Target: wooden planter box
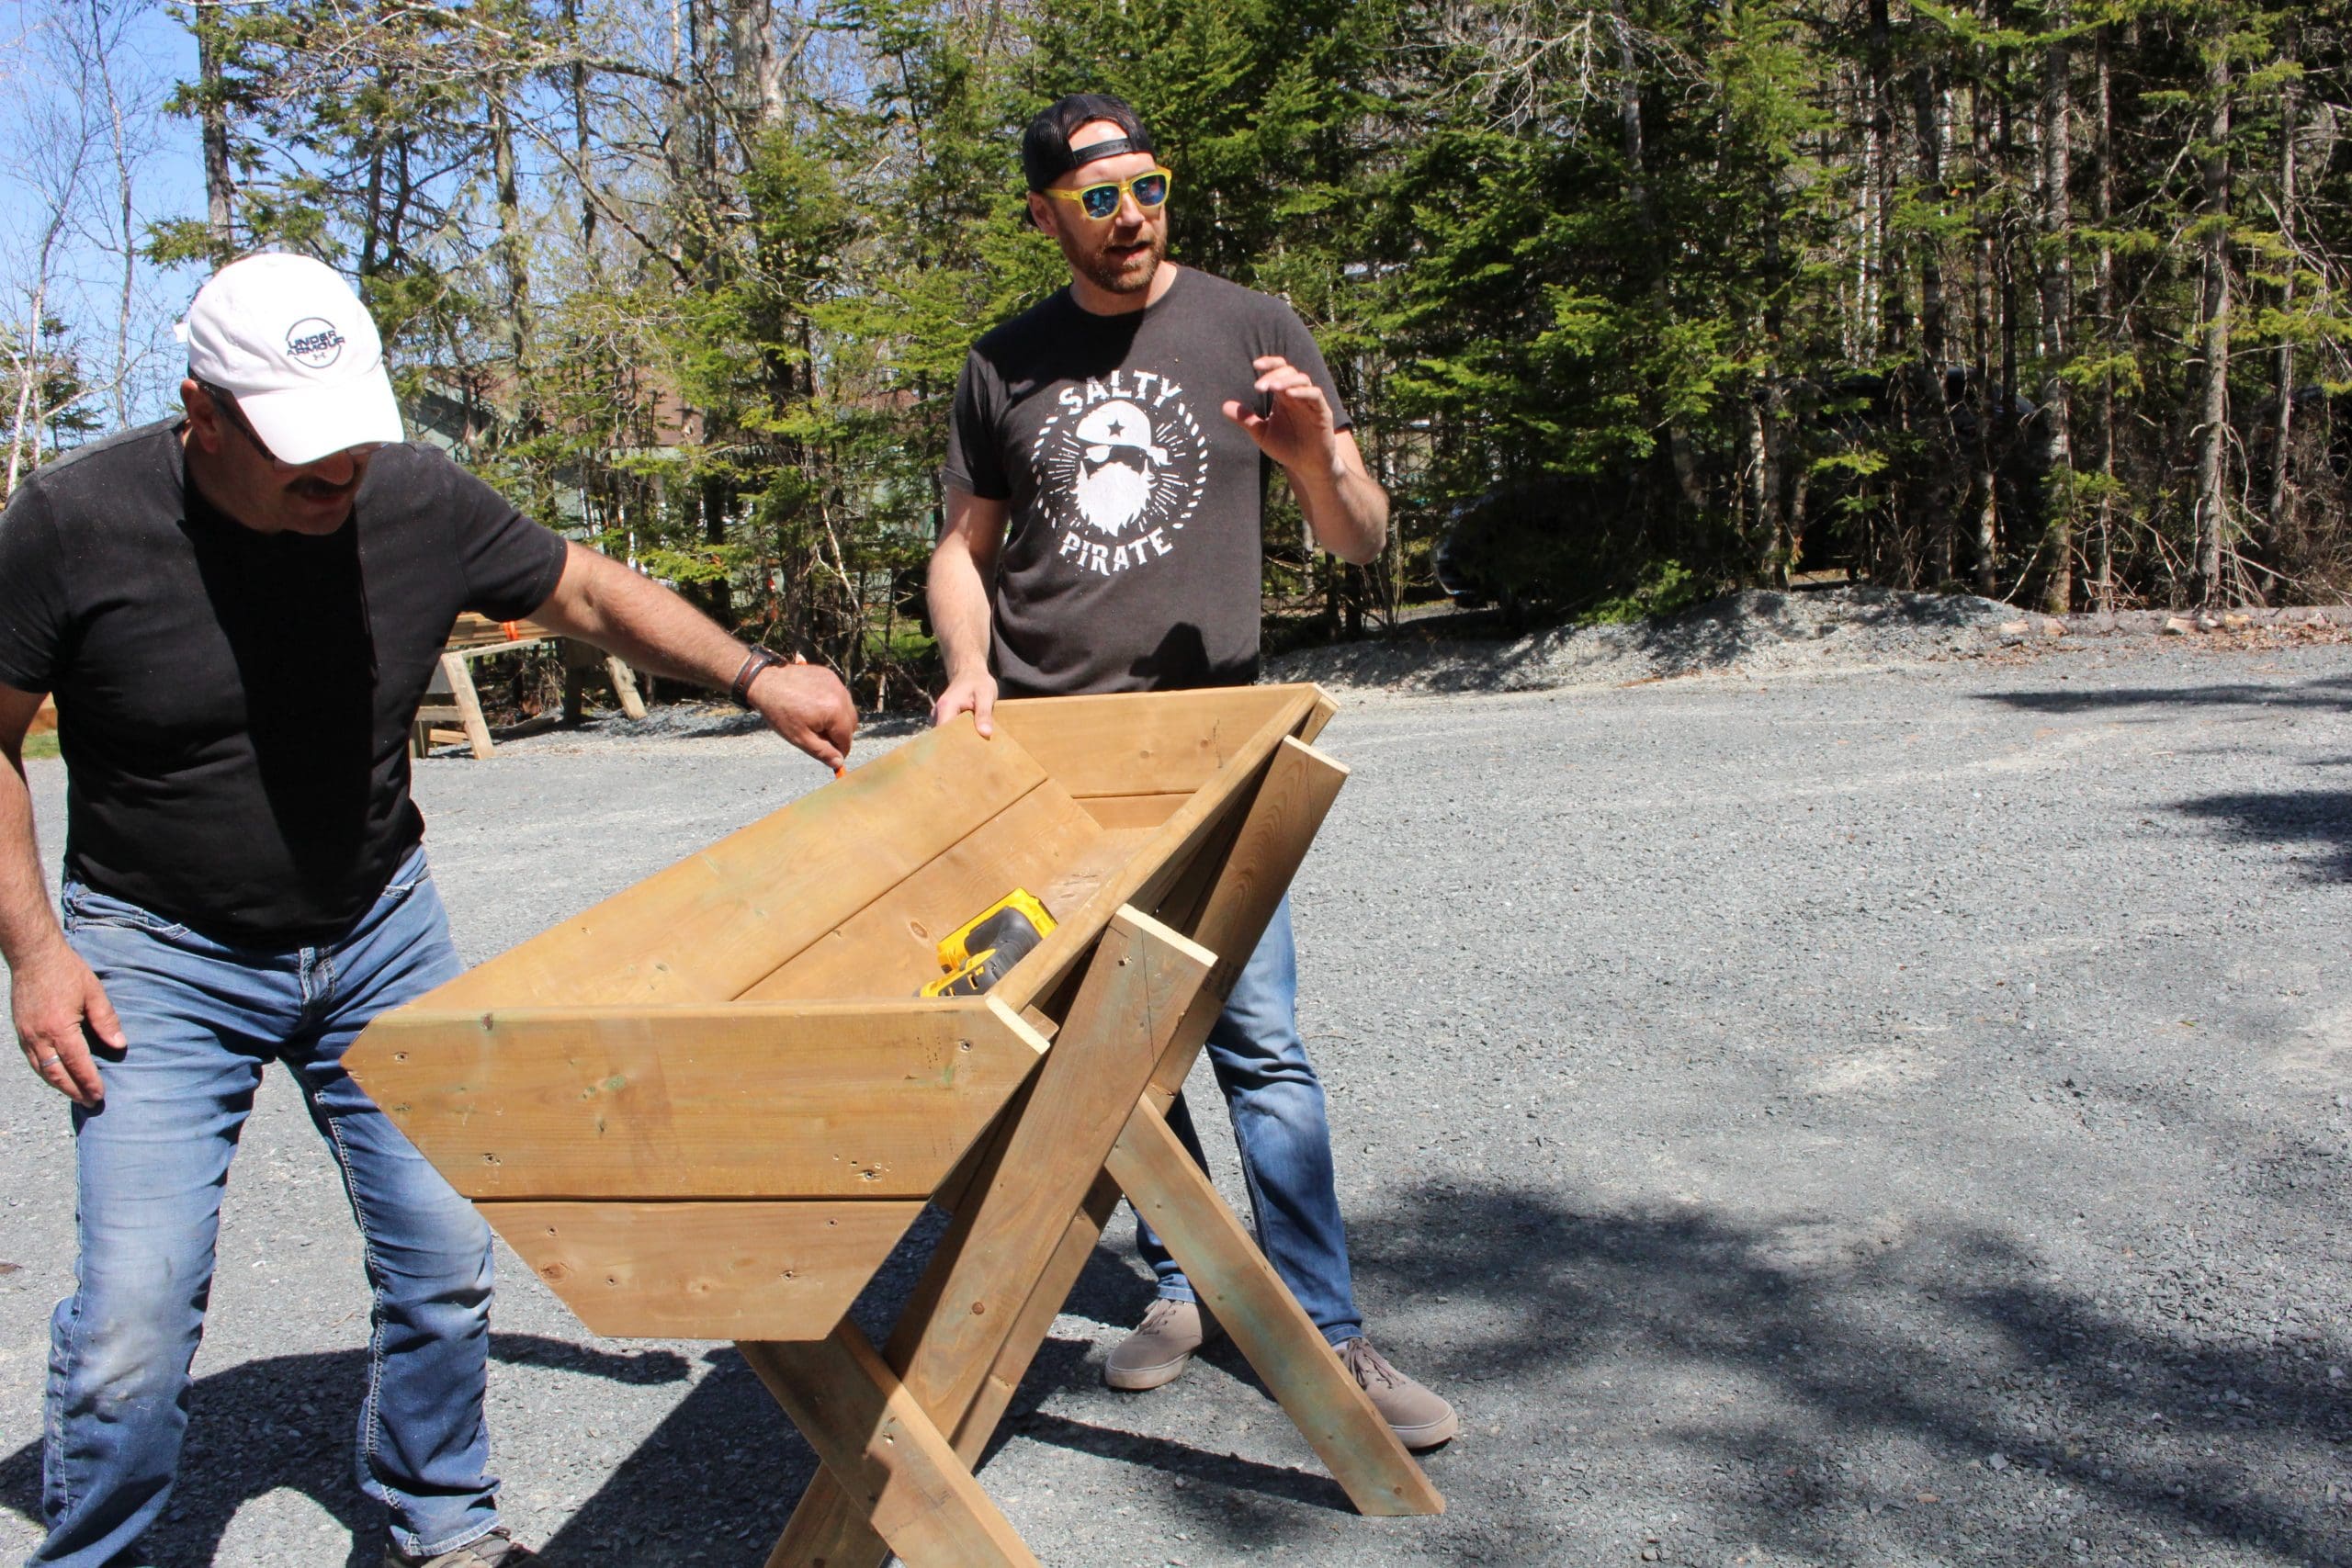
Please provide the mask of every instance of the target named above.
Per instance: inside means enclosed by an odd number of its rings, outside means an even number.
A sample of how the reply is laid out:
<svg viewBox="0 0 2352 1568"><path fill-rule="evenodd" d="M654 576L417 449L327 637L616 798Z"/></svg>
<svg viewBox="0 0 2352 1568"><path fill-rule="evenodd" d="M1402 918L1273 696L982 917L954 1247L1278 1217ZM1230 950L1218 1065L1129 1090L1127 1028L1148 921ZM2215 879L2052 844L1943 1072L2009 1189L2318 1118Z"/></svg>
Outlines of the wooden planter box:
<svg viewBox="0 0 2352 1568"><path fill-rule="evenodd" d="M1034 1562L968 1473L1123 1190L1143 1205L1243 1351L1367 1512L1431 1512L1442 1505L1165 1127L1163 1114L1345 775L1309 744L1333 709L1311 685L1002 703L989 740L966 719L922 737L375 1021L348 1056L360 1083L587 1325L602 1335L735 1339L827 1464L771 1562L879 1563L885 1542L913 1564ZM939 941L1017 886L1040 897L1058 926L981 998L921 999ZM928 1201L956 1217L886 1352L868 1346L844 1314Z"/></svg>

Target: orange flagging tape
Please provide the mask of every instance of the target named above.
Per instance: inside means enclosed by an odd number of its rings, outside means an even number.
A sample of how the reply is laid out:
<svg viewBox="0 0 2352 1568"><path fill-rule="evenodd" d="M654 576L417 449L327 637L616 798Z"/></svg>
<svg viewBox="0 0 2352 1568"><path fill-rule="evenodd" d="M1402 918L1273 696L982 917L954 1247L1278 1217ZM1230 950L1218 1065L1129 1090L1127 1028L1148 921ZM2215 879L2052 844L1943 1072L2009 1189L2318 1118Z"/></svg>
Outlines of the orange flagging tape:
<svg viewBox="0 0 2352 1568"><path fill-rule="evenodd" d="M510 642L523 640L518 622L509 620L499 624L506 640Z"/></svg>

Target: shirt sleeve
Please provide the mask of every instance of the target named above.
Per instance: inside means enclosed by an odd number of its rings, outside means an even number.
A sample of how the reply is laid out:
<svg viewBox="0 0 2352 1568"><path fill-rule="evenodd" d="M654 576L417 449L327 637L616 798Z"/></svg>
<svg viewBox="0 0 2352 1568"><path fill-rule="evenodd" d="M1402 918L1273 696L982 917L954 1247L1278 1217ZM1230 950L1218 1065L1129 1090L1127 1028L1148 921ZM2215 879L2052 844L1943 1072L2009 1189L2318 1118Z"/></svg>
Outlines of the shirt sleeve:
<svg viewBox="0 0 2352 1568"><path fill-rule="evenodd" d="M1352 419L1317 344L1301 319L1286 306L1280 306L1281 325L1279 335L1282 345L1276 350L1296 368L1306 372L1324 391L1333 412L1335 430L1347 431L1352 427Z"/></svg>
<svg viewBox="0 0 2352 1568"><path fill-rule="evenodd" d="M554 592L567 554L564 539L545 527L524 517L497 491L449 462L456 545L467 588L462 607L499 621L523 618L545 604Z"/></svg>
<svg viewBox="0 0 2352 1568"><path fill-rule="evenodd" d="M46 693L54 687L67 636L68 612L53 516L37 484L21 484L0 517L0 682L23 692Z"/></svg>
<svg viewBox="0 0 2352 1568"><path fill-rule="evenodd" d="M997 400L990 394L996 381L986 361L977 353L969 355L960 377L950 416L947 456L941 475L944 485L970 493L980 500L1009 501L1012 491L1002 466L998 439Z"/></svg>

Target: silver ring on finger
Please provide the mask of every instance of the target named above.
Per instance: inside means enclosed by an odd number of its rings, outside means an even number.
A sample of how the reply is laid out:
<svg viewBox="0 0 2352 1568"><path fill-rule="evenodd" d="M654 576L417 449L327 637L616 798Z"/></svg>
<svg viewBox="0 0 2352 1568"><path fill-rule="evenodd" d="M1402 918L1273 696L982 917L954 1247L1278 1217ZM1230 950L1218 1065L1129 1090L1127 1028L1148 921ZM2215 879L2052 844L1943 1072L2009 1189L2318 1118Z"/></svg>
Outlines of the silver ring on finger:
<svg viewBox="0 0 2352 1568"><path fill-rule="evenodd" d="M37 1064L37 1069L44 1071L59 1063L62 1059L59 1055L53 1055L40 1060Z"/></svg>

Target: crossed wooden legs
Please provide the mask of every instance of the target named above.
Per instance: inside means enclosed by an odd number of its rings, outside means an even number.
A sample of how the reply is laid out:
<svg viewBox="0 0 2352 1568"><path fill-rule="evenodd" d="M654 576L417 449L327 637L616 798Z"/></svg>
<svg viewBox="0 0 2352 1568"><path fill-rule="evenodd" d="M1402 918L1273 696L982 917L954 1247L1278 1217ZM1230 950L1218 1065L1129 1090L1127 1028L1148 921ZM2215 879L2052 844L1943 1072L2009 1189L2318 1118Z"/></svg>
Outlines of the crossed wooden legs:
<svg viewBox="0 0 2352 1568"><path fill-rule="evenodd" d="M876 1568L892 1550L913 1568L1034 1562L970 1474L1123 1190L1150 1217L1201 1295L1360 1509L1370 1514L1438 1513L1441 1499L1167 1126L1163 1112L1193 1062L1237 971L1255 945L1345 774L1309 747L1290 740L1276 754L1214 885L1163 902L1163 913L1188 919L1198 942L1130 908L1108 927L1025 1104L1004 1118L927 1273L881 1357L846 1322L825 1342L741 1347L825 1462L769 1558L769 1568Z"/></svg>

